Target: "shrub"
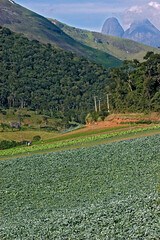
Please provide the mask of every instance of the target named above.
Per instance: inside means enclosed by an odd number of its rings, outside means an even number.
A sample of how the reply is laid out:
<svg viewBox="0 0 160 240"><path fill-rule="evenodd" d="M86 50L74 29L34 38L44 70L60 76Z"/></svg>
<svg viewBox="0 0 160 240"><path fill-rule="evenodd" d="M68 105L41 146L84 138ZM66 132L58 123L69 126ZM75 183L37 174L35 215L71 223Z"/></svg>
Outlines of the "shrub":
<svg viewBox="0 0 160 240"><path fill-rule="evenodd" d="M32 116L29 114L25 114L22 116L27 117L28 117L28 118Z"/></svg>
<svg viewBox="0 0 160 240"><path fill-rule="evenodd" d="M7 113L5 110L1 109L0 108L0 113L3 113L1 114L6 115Z"/></svg>
<svg viewBox="0 0 160 240"><path fill-rule="evenodd" d="M0 148L1 150L6 149L13 148L11 147L15 147L19 144L18 143L14 141L10 141L4 140L0 142Z"/></svg>
<svg viewBox="0 0 160 240"><path fill-rule="evenodd" d="M139 124L151 124L153 122L150 120L139 120L141 121L137 121L134 123Z"/></svg>
<svg viewBox="0 0 160 240"><path fill-rule="evenodd" d="M100 115L97 120L97 122L101 122L102 121L102 117Z"/></svg>
<svg viewBox="0 0 160 240"><path fill-rule="evenodd" d="M38 135L37 135L33 137L33 141L40 141L41 137Z"/></svg>
<svg viewBox="0 0 160 240"><path fill-rule="evenodd" d="M92 118L91 113L88 113L88 114L85 119L86 123L92 123L93 121L93 116Z"/></svg>
<svg viewBox="0 0 160 240"><path fill-rule="evenodd" d="M29 124L25 124L22 126L27 127L29 126Z"/></svg>
<svg viewBox="0 0 160 240"><path fill-rule="evenodd" d="M5 123L1 123L1 127L3 132L5 129L9 129L11 127L9 125Z"/></svg>

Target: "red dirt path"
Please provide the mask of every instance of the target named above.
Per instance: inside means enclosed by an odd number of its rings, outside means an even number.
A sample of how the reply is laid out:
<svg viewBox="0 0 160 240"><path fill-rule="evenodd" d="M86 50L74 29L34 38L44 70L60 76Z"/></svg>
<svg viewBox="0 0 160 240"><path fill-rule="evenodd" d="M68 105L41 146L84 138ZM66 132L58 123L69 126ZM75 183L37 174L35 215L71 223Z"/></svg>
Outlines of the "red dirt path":
<svg viewBox="0 0 160 240"><path fill-rule="evenodd" d="M129 126L129 122L133 122L141 120L147 120L156 121L160 121L160 114L154 113L147 117L143 117L143 114L137 114L139 115L138 118L136 113L131 113L133 114L127 114L129 115L123 114L113 114L107 117L106 121L96 122L88 124L85 125L85 128L77 130L76 129L76 133L93 131L94 130L102 130L104 129L117 127L124 126ZM123 124L120 122L128 122L128 124ZM73 132L72 133L73 135Z"/></svg>

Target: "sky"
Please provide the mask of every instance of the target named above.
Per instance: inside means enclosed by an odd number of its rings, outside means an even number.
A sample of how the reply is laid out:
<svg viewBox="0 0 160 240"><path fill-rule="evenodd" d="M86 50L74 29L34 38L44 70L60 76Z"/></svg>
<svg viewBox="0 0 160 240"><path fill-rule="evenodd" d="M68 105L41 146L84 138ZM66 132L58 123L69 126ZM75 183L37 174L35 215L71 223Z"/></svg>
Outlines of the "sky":
<svg viewBox="0 0 160 240"><path fill-rule="evenodd" d="M71 26L93 31L101 32L102 26L107 18L112 17L116 17L119 21L125 30L126 30L133 21L143 18L148 18L160 31L160 0L114 0L68 0L13 0L17 3L43 16L51 18L56 19Z"/></svg>

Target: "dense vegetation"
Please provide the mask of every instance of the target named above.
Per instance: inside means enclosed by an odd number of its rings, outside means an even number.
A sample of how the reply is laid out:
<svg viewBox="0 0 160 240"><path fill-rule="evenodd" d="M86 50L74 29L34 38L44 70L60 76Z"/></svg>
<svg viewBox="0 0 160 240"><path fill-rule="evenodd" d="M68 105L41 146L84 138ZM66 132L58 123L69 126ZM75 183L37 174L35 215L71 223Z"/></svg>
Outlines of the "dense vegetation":
<svg viewBox="0 0 160 240"><path fill-rule="evenodd" d="M152 239L159 240L160 233L159 226L159 212L157 186L158 186L159 162L159 147L160 135L143 138L87 148L47 154L24 157L0 162L1 172L1 227L0 238L9 240L18 239L28 240L29 239L70 239L74 240L81 239L85 240L92 239L106 240L115 239L121 240L126 239L135 239L148 240Z"/></svg>
<svg viewBox="0 0 160 240"><path fill-rule="evenodd" d="M35 40L31 41L17 34L16 34L5 28L0 28L0 56L1 60L0 69L0 105L6 108L12 108L10 107L21 108L27 107L33 110L45 110L44 112L49 111L51 115L60 117L69 116L70 119L73 118L77 121L83 121L88 111L93 110L94 102L93 96L103 96L104 88L108 83L107 79L108 71L100 65L98 65L85 59L86 58L79 57L70 52L66 52L59 49L56 49L49 44L46 45L42 44Z"/></svg>
<svg viewBox="0 0 160 240"><path fill-rule="evenodd" d="M110 83L111 82L109 89L107 86L106 91L109 95L110 102L110 106L111 110L119 112L134 112L139 111L137 112L152 111L160 111L160 69L160 54L155 54L152 52L148 52L144 58L145 62L141 63L136 60L130 61L124 61L123 66L119 68L115 68L111 73Z"/></svg>
<svg viewBox="0 0 160 240"><path fill-rule="evenodd" d="M31 41L5 28L0 28L0 56L1 60L0 69L0 106L3 108L26 108L44 114L65 119L65 123L72 120L83 122L88 112L94 111L94 96L101 98L101 103L106 99L105 95L109 93L110 110L120 112L129 112L160 111L159 101L160 97L160 54L155 54L152 52L148 52L143 63L136 60L128 61L124 61L123 66L109 71L101 66L87 60L85 58L79 57L70 52L66 52L59 49L53 48L50 44L44 45L35 40ZM92 112L91 116L94 121L100 118L102 121L108 113L105 104L101 106L101 112L97 114Z"/></svg>

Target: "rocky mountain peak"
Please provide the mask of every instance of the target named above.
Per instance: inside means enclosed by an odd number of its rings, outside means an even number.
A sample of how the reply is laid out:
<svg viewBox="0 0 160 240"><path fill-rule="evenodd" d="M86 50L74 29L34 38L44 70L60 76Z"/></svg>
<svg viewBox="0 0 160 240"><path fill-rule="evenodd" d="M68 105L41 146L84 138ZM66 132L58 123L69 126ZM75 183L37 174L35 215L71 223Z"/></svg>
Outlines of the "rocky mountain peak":
<svg viewBox="0 0 160 240"><path fill-rule="evenodd" d="M117 19L112 17L113 18L108 18L105 22L102 28L102 33L105 34L120 37L130 39L153 47L157 47L156 48L160 46L160 31L147 19L138 19L132 23L128 29L124 32L124 31Z"/></svg>
<svg viewBox="0 0 160 240"><path fill-rule="evenodd" d="M133 22L130 27L130 28L126 30L123 36L125 38L134 40L138 42L146 44L151 46L156 47L160 46L160 31L147 19L141 19L143 20L138 20Z"/></svg>
<svg viewBox="0 0 160 240"><path fill-rule="evenodd" d="M116 18L112 17L113 18L108 18L105 22L102 28L102 31L100 31L104 34L110 35L118 37L122 37L124 33L124 31L118 20Z"/></svg>

